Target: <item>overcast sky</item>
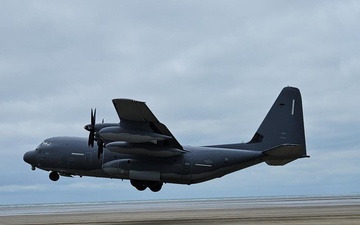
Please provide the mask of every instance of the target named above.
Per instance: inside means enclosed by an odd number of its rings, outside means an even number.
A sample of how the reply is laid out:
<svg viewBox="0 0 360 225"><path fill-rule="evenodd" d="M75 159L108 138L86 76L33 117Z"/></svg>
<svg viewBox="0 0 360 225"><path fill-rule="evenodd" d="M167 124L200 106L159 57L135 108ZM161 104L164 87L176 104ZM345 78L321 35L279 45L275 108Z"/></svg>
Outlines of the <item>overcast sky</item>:
<svg viewBox="0 0 360 225"><path fill-rule="evenodd" d="M359 194L360 180L360 109L359 105L360 87L360 1L147 1L0 1L0 143L1 147L0 168L0 204L27 203L159 199L293 195ZM158 119L168 127L182 145L206 145L249 141L282 88L289 85L298 87L302 92L308 153L312 158L298 160L282 167L273 167L262 164L204 183L189 186L166 184L158 194L150 191L139 192L127 181L96 178L62 178L57 182L50 182L47 171L33 170L22 159L24 152L35 149L45 138L56 136L89 136L83 128L90 120L90 108L97 107L99 122L103 117L106 122L119 122L111 101L114 98L130 98L145 101Z"/></svg>

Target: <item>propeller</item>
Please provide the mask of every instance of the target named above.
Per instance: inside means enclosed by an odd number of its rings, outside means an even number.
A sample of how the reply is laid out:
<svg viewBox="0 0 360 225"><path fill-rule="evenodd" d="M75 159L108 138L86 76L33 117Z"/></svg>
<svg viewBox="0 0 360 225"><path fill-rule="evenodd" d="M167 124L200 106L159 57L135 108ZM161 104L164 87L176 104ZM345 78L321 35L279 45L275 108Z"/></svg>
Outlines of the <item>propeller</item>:
<svg viewBox="0 0 360 225"><path fill-rule="evenodd" d="M91 123L85 126L84 128L88 131L90 132L89 135L88 142L88 146L91 147L89 146L93 147L94 146L95 136L95 132L96 114L96 107L93 111L93 109L91 109ZM102 140L98 139L97 141L98 151L98 159L100 159L100 156L103 152L104 143ZM102 120L102 123L104 123L104 120Z"/></svg>
<svg viewBox="0 0 360 225"><path fill-rule="evenodd" d="M88 142L88 146L94 147L92 146L94 146L95 134L95 129L96 113L96 107L95 110L91 109L91 123L85 126L84 128L88 131L90 132L89 135Z"/></svg>
<svg viewBox="0 0 360 225"><path fill-rule="evenodd" d="M103 153L103 149L104 145L103 141L99 139L97 142L98 148L98 158L99 160L102 153Z"/></svg>

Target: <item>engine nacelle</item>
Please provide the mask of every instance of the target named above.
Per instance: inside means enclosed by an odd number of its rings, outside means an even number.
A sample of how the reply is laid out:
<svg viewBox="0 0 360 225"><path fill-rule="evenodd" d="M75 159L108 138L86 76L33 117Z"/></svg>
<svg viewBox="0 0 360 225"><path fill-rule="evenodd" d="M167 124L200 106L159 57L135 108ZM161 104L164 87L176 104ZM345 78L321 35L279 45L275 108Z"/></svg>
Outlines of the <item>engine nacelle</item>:
<svg viewBox="0 0 360 225"><path fill-rule="evenodd" d="M119 126L109 126L111 127L106 127L101 129L99 132L100 137L105 140L114 141L121 141L133 143L140 143L151 142L162 141L173 138L170 136L164 135L152 132L149 132L138 130L123 128Z"/></svg>
<svg viewBox="0 0 360 225"><path fill-rule="evenodd" d="M160 181L160 172L158 171L152 171L144 170L146 171L135 170L132 168L137 168L140 163L138 160L130 159L120 159L118 160L114 160L103 164L102 168L105 173L122 178L130 179L133 180L154 181Z"/></svg>
<svg viewBox="0 0 360 225"><path fill-rule="evenodd" d="M105 173L112 175L116 175L123 176L127 177L129 174L131 163L132 159L121 159L117 160L114 160L103 164L102 168Z"/></svg>
<svg viewBox="0 0 360 225"><path fill-rule="evenodd" d="M112 152L124 154L129 154L142 156L161 157L167 157L176 156L185 153L186 151L166 146L161 146L155 145L151 143L134 143L122 142L116 141L118 142L112 142L106 145L106 149L107 149Z"/></svg>

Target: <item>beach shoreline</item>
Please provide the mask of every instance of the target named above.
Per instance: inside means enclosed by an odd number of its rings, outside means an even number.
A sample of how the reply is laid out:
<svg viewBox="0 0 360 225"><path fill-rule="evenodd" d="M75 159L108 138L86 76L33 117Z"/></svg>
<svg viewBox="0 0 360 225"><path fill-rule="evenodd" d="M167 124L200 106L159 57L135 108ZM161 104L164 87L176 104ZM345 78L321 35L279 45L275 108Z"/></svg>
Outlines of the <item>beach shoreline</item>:
<svg viewBox="0 0 360 225"><path fill-rule="evenodd" d="M127 202L123 203L119 202L71 204L26 206L9 209L7 213L3 211L0 217L1 224L22 224L26 225L31 224L221 224L241 224L245 225L250 224L291 224L295 225L302 224L360 224L360 196L334 196L332 197L294 197L272 198L199 199L191 200L145 201Z"/></svg>

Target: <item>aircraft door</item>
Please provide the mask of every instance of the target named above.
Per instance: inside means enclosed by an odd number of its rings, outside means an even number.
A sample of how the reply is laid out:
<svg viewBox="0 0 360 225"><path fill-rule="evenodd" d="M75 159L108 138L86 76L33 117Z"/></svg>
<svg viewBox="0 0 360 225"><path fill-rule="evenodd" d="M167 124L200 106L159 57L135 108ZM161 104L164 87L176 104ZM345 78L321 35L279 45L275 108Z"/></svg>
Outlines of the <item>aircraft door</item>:
<svg viewBox="0 0 360 225"><path fill-rule="evenodd" d="M173 160L171 164L172 164L172 176L168 178L170 182L188 183L191 178L191 167L189 163L181 156L174 159Z"/></svg>
<svg viewBox="0 0 360 225"><path fill-rule="evenodd" d="M179 157L179 158L174 159L172 166L172 170L175 175L175 177L180 177L181 179L183 172L183 159Z"/></svg>
<svg viewBox="0 0 360 225"><path fill-rule="evenodd" d="M85 159L85 155L84 153L80 153L72 152L68 157L68 168L71 169L82 169L84 167Z"/></svg>
<svg viewBox="0 0 360 225"><path fill-rule="evenodd" d="M192 170L191 163L191 158L187 157L188 158L184 158L183 165L183 181L189 184L191 183L191 174Z"/></svg>
<svg viewBox="0 0 360 225"><path fill-rule="evenodd" d="M184 163L184 168L183 175L186 176L190 175L191 173L191 163L186 161Z"/></svg>

